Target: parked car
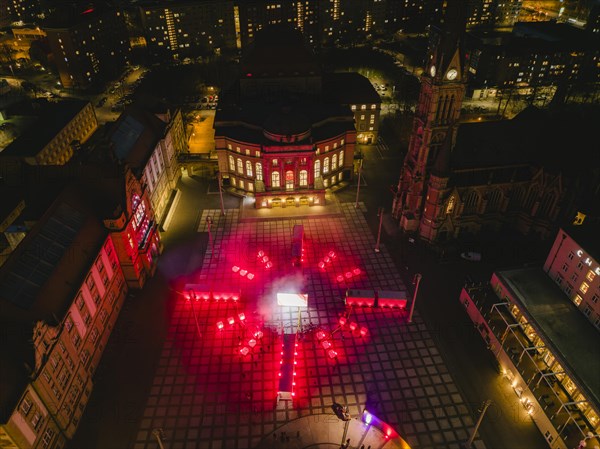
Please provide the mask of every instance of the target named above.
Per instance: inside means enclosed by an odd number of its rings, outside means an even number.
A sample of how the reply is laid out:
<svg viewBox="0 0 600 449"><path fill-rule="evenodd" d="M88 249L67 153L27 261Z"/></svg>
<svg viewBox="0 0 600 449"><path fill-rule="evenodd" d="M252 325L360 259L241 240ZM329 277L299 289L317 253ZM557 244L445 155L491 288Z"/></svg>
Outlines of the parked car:
<svg viewBox="0 0 600 449"><path fill-rule="evenodd" d="M482 256L480 252L470 251L466 252L462 252L460 257L466 260L477 262L481 261Z"/></svg>

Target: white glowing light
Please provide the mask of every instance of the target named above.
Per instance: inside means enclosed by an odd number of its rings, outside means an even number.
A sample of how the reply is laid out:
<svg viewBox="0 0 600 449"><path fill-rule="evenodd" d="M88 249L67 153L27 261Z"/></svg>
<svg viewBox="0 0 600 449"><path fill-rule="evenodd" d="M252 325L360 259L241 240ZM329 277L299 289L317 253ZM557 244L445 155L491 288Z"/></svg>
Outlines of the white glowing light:
<svg viewBox="0 0 600 449"><path fill-rule="evenodd" d="M282 306L303 307L308 307L308 294L296 293L285 293L277 292L277 301L278 305Z"/></svg>

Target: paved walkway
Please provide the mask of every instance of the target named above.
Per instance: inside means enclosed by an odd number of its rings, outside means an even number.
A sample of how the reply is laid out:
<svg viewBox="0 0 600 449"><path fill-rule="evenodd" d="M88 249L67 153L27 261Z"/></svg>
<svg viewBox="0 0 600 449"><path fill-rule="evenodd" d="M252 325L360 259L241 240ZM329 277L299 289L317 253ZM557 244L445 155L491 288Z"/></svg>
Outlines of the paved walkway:
<svg viewBox="0 0 600 449"><path fill-rule="evenodd" d="M240 210L227 210L223 217L218 209L202 211L198 232L207 232L207 217L212 216L213 248L205 253L202 268L174 287L174 312L133 449L155 449L158 445L151 431L158 427L164 429L165 449L278 447L270 443L273 433L285 431L296 440L294 447L339 447L342 423L332 414L331 405L335 402L348 406L350 415L356 418L366 409L390 425L414 448L458 448L468 437L473 425L473 420L428 330L417 313L409 326L403 311L362 308L351 310L349 321L367 329L365 337L346 327L335 332L330 339L339 357L330 360L316 338L316 331L332 332L337 328L339 317L347 311L342 299L347 288L401 290L405 288L385 247L374 253L374 241L360 208L355 209L353 203L335 204L340 212L319 217L240 221ZM276 401L281 335L299 329L300 336L294 404ZM241 290L240 303L186 302L181 294L185 282L211 285L213 289ZM294 224L303 224L305 228L306 263L299 271L293 271L290 261L291 231ZM302 311L276 305L274 293L285 290L309 293L309 308ZM358 447L365 428L354 418L349 428L350 448ZM258 329L264 335L245 357L239 353ZM323 271L317 267L318 262L332 250L338 255ZM360 268L360 274L341 284L335 278L355 268ZM258 250L263 250L273 263L273 269L266 269L257 257ZM251 280L232 271L234 264L256 276ZM481 440L476 439L473 448L486 448ZM384 447L401 447L399 440ZM240 323L239 313L244 313L246 319ZM218 329L217 322L224 322L223 330ZM295 438L300 429L301 441Z"/></svg>

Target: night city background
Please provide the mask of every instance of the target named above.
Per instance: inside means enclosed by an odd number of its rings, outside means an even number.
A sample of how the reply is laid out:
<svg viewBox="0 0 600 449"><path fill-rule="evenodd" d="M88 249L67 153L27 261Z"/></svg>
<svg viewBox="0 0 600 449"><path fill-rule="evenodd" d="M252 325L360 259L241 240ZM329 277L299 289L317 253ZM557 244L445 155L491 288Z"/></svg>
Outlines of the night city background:
<svg viewBox="0 0 600 449"><path fill-rule="evenodd" d="M600 1L596 0L0 0L0 449L268 449L272 448L389 449L577 449L600 448Z"/></svg>

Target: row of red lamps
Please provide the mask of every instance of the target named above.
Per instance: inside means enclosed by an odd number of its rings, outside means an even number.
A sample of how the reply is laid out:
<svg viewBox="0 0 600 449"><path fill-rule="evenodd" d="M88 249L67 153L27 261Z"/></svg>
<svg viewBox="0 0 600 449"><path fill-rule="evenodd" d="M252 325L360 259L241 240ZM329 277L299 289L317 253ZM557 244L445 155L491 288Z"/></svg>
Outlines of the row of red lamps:
<svg viewBox="0 0 600 449"><path fill-rule="evenodd" d="M247 270L243 269L236 265L234 265L233 267L232 265L232 270L234 273L238 273L241 277L245 277L250 280L254 279L255 275Z"/></svg>
<svg viewBox="0 0 600 449"><path fill-rule="evenodd" d="M337 254L333 251L329 251L329 253L319 261L318 266L320 269L324 269L331 264L333 260L337 257Z"/></svg>
<svg viewBox="0 0 600 449"><path fill-rule="evenodd" d="M263 250L259 250L257 254L257 255L258 260L263 264L264 269L269 269L273 267L273 263L265 253Z"/></svg>
<svg viewBox="0 0 600 449"><path fill-rule="evenodd" d="M357 267L353 269L344 273L345 274L339 274L336 278L337 282L341 283L342 282L346 280L349 280L360 275L363 271L359 268Z"/></svg>

